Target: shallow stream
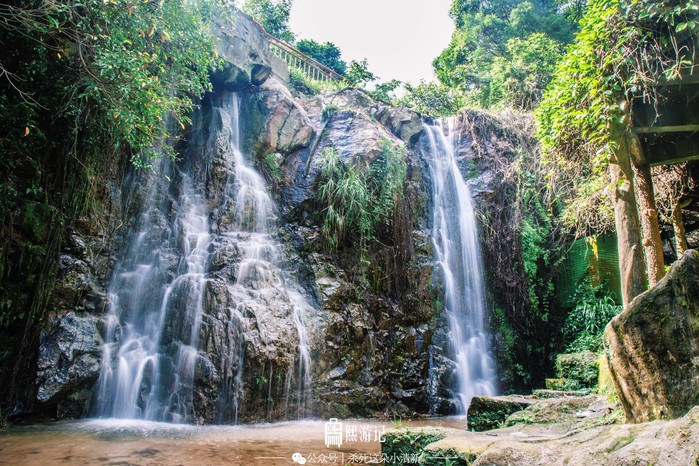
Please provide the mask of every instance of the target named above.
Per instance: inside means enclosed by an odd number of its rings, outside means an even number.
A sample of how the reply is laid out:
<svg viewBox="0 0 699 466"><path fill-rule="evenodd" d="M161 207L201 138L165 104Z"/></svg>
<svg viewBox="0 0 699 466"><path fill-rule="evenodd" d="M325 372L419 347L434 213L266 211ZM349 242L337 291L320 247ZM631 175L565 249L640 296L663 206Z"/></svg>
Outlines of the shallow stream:
<svg viewBox="0 0 699 466"><path fill-rule="evenodd" d="M198 426L118 419L87 419L9 428L0 432L0 464L25 465L47 465L60 464L83 465L261 465L268 466L306 464L380 464L381 444L377 437L394 427L393 423L374 420L341 420L343 437L342 446L326 446L326 420L300 421L242 426ZM465 427L465 419L456 417L404 422L400 426L418 427L429 425L460 428ZM352 440L352 433L356 433L356 441Z"/></svg>

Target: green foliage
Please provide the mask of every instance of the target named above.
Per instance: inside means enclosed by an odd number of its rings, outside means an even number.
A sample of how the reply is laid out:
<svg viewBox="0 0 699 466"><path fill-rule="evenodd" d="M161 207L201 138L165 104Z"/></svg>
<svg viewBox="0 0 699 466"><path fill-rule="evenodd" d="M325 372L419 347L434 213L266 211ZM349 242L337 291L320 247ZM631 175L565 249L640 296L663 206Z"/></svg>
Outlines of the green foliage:
<svg viewBox="0 0 699 466"><path fill-rule="evenodd" d="M245 0L242 9L244 13L248 14L264 28L267 33L285 42L290 43L294 43L294 35L290 29L288 23L293 0Z"/></svg>
<svg viewBox="0 0 699 466"><path fill-rule="evenodd" d="M375 99L391 104L397 104L398 100L395 91L399 88L405 84L397 79L392 79L391 81L377 84L375 87L374 91L370 92Z"/></svg>
<svg viewBox="0 0 699 466"><path fill-rule="evenodd" d="M268 153L263 156L262 162L262 166L265 172L274 180L279 181L282 177L281 172L279 166L283 158L280 153Z"/></svg>
<svg viewBox="0 0 699 466"><path fill-rule="evenodd" d="M368 63L367 59L363 59L363 60L359 62L352 60L349 65L349 69L346 74L346 78L358 86L362 86L377 79L378 79L368 68Z"/></svg>
<svg viewBox="0 0 699 466"><path fill-rule="evenodd" d="M323 111L322 109L321 118L323 122L327 121L338 111L339 107L335 105L331 104L324 106Z"/></svg>
<svg viewBox="0 0 699 466"><path fill-rule="evenodd" d="M391 223L396 203L402 196L402 187L406 174L405 150L403 146L396 147L386 140L383 152L372 164L369 170L343 162L335 148L322 152L318 161L321 182L318 188L316 200L320 206L320 212L324 218L322 231L329 250L336 250L342 241L348 238L359 241L360 248L363 252L368 241L372 240L379 226Z"/></svg>
<svg viewBox="0 0 699 466"><path fill-rule="evenodd" d="M689 43L683 43L676 33L678 29L696 28L699 6L692 0L669 1L631 0L591 0L588 5L575 41L558 64L552 81L536 114L539 125L538 136L551 167L551 173L573 185L571 198L563 200L569 208L569 222L593 229L600 223L609 225L608 221L590 223L586 220L589 209L583 208L591 194L604 192L603 186L608 185L607 165L612 161L628 130L630 101L634 95L643 95L646 100L655 100L655 83L662 79L672 79L680 76L689 62L685 54L696 47L696 35L690 36ZM608 197L598 195L593 206L608 203Z"/></svg>
<svg viewBox="0 0 699 466"><path fill-rule="evenodd" d="M509 39L506 45L507 51L505 56L496 58L491 73L492 80L489 89L489 95L483 90L483 96L489 99L485 104L500 105L510 105L519 109L530 110L537 106L541 99L545 88L551 80L556 63L561 55L561 44L545 34L541 33L534 33L525 39L515 38Z"/></svg>
<svg viewBox="0 0 699 466"><path fill-rule="evenodd" d="M296 43L295 47L300 51L341 75L345 75L347 71L347 63L341 59L341 50L331 42L327 42L324 44L320 44L313 40L301 40Z"/></svg>
<svg viewBox="0 0 699 466"><path fill-rule="evenodd" d="M422 81L419 85L413 86L408 83L404 85L407 92L405 96L398 101L399 104L414 109L418 112L436 117L445 117L454 115L464 106L463 94L459 91L445 85L433 82L428 82Z"/></svg>
<svg viewBox="0 0 699 466"><path fill-rule="evenodd" d="M598 373L597 354L589 352L577 352L579 353L559 354L556 359L556 366L558 377L564 380L563 390L578 390L586 388L593 388L597 385Z"/></svg>
<svg viewBox="0 0 699 466"><path fill-rule="evenodd" d="M550 273L557 252L553 246L554 219L552 215L545 204L548 190L541 179L541 173L536 171L538 167L527 160L522 153L516 165L517 182L516 207L521 216L520 225L520 240L522 255L522 264L527 281L531 317L544 323L548 321L554 296L554 290L553 277Z"/></svg>
<svg viewBox="0 0 699 466"><path fill-rule="evenodd" d="M27 118L19 128L30 128L26 137L41 138L46 130L45 122L36 118L43 108L53 111L53 120L65 118L74 122L65 138L66 142L75 139L77 130L100 135L117 148L121 143L133 149L133 162L138 165L147 165L155 143L166 136L165 118L168 114L183 124L188 122L187 115L192 106L192 98L197 97L209 88L208 72L215 64L215 48L209 31L210 7L209 3L168 0L158 7L136 0L115 0L108 2L97 0L64 0L51 2L24 2L22 7L10 7L2 13L10 26L2 32L4 39L23 42L15 53L3 63L12 92L17 94L7 106L23 107L19 112ZM3 114L11 109L3 108Z"/></svg>
<svg viewBox="0 0 699 466"><path fill-rule="evenodd" d="M296 68L291 68L289 83L292 89L309 96L313 96L327 90L330 91L335 91L343 88L347 85L345 81L319 81L311 79L302 71Z"/></svg>
<svg viewBox="0 0 699 466"><path fill-rule="evenodd" d="M420 458L419 464L429 464L424 462L426 458L424 448L428 445L444 438L446 435L445 431L434 429L422 429L415 431L408 428L397 432L390 432L385 435L385 441L381 446L381 451L382 455L388 458L386 465L394 465L403 464L402 459L409 458Z"/></svg>
<svg viewBox="0 0 699 466"><path fill-rule="evenodd" d="M551 372L553 363L551 355L562 351L561 327L567 311L559 305L555 285L566 240L565 231L561 231L555 192L546 179L547 167L542 165L538 151L525 140L517 140L511 155L514 159L502 173L504 178L501 205L509 205L506 216L496 208L491 211L485 231L491 231L485 239L486 260L492 262L487 269L492 307L490 323L495 334L498 357L502 364L505 383L509 390L520 392L542 384L545 376ZM503 247L515 247L510 258L502 259L497 256ZM514 285L493 283L498 280Z"/></svg>
<svg viewBox="0 0 699 466"><path fill-rule="evenodd" d="M459 90L464 93L469 104L487 108L496 106L530 109L537 104L542 90L551 79L552 63L556 60L560 49L571 40L576 24L575 18L563 13L554 1L532 2L525 0L496 0L488 3L476 0L454 0L450 13L457 26L450 44L433 63L439 81L446 86Z"/></svg>
<svg viewBox="0 0 699 466"><path fill-rule="evenodd" d="M563 333L568 344L567 351L572 352L588 351L597 352L602 351L602 339L604 330L608 322L621 311L622 307L616 304L611 297L605 294L603 286L593 287L585 279L578 287L573 298L575 306L566 319L563 329Z"/></svg>

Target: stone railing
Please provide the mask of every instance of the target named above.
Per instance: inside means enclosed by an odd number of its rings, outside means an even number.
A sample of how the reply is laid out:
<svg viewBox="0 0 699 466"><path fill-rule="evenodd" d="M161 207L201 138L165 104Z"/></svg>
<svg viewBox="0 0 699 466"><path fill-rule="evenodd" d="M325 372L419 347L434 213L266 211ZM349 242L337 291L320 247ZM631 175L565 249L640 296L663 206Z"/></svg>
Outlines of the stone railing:
<svg viewBox="0 0 699 466"><path fill-rule="evenodd" d="M304 54L285 42L278 39L267 33L259 23L253 21L260 29L269 41L271 53L281 59L291 68L297 69L304 73L308 78L318 81L335 81L344 82L351 86L355 85L351 81L314 59Z"/></svg>

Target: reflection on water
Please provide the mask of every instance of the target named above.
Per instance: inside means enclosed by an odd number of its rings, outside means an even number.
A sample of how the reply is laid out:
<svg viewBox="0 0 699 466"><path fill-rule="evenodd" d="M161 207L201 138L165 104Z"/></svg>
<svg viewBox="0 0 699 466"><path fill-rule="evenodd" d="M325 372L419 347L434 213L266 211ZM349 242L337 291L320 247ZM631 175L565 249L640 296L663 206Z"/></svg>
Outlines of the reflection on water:
<svg viewBox="0 0 699 466"><path fill-rule="evenodd" d="M327 448L325 444L325 421L304 421L246 426L197 426L116 419L101 419L65 422L13 428L0 432L0 464L43 465L61 464L84 465L261 465L271 466L300 464L291 459L296 452L309 459L306 464L321 464L317 459L324 458L326 464L368 464L357 459L380 454L380 442L374 440L374 433L393 428L392 423L373 420L342 420L344 432L348 426L356 426L355 431L367 430L372 432L371 442L344 442L341 447ZM464 428L466 423L464 418L443 418L420 421L410 421L401 425L417 428L424 425Z"/></svg>

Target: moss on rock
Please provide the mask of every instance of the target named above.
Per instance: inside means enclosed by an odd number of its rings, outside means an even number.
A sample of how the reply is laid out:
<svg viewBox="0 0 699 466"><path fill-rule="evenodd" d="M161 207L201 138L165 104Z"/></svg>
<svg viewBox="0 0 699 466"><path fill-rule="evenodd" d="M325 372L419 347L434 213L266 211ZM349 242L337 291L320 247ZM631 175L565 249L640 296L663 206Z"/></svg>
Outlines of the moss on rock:
<svg viewBox="0 0 699 466"><path fill-rule="evenodd" d="M578 352L580 353L559 354L556 359L557 376L564 381L562 389L567 390L578 390L582 388L593 388L597 385L598 375L598 369L597 354L590 352Z"/></svg>
<svg viewBox="0 0 699 466"><path fill-rule="evenodd" d="M467 416L469 429L477 432L495 429L501 426L511 414L523 410L533 403L533 400L519 396L505 397L492 397L481 396L473 398L469 406Z"/></svg>

